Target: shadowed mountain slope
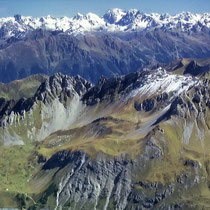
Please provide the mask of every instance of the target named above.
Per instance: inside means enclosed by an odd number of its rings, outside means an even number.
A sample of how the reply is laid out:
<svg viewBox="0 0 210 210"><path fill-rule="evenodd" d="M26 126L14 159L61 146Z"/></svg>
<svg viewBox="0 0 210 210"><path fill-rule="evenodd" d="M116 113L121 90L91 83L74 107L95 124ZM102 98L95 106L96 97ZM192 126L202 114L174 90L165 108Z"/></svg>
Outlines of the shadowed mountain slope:
<svg viewBox="0 0 210 210"><path fill-rule="evenodd" d="M75 36L60 32L55 33L47 31L39 30L30 32L26 37L15 40L2 41L0 49L0 72L1 74L0 81L5 82L26 77L33 74L42 74L51 75L57 72L61 72L72 76L79 75L95 84L102 75L109 77L116 75L122 75L134 72L147 66L156 64L158 62L163 63L167 63L175 59L191 57L198 58L205 58L210 56L210 41L208 32L199 32L188 34L175 29L172 31L164 31L161 29L151 31L131 32L124 32L120 34L114 33L90 33L83 35Z"/></svg>

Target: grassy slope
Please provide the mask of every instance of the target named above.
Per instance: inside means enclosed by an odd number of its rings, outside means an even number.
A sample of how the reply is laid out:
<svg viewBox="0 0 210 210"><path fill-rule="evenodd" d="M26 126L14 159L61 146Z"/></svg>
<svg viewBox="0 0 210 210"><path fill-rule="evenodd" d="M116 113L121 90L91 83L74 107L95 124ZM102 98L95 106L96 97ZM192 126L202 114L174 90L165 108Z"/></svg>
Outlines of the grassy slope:
<svg viewBox="0 0 210 210"><path fill-rule="evenodd" d="M21 80L16 80L6 84L2 83L0 83L0 97L2 97L8 100L10 99L14 99L17 100L23 97L28 98L33 96L37 89L43 81L44 82L47 78L47 76L46 75L36 74L38 75L33 75Z"/></svg>
<svg viewBox="0 0 210 210"><path fill-rule="evenodd" d="M18 199L15 199L17 195L27 194L31 194L33 192L30 187L29 182L32 174L35 173L36 169L34 166L36 166L35 160L36 156L34 154L34 149L33 151L34 146L32 144L28 144L23 146L13 146L5 148L1 147L0 148L1 159L0 160L0 178L1 182L0 187L0 207L18 207L17 203Z"/></svg>

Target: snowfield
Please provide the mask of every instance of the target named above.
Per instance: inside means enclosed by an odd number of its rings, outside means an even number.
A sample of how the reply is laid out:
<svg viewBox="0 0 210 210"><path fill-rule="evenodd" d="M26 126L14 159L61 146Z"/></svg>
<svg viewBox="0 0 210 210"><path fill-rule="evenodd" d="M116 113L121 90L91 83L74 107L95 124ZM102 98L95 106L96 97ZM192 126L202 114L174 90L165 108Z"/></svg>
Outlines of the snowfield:
<svg viewBox="0 0 210 210"><path fill-rule="evenodd" d="M199 81L198 79L194 78L191 76L187 76L172 74L161 68L159 68L152 73L148 75L145 79L144 83L138 88L132 91L130 96L132 97L146 95L161 94L165 92L165 93L169 93L173 92L175 97L176 96L180 95L182 92L186 91L197 84Z"/></svg>

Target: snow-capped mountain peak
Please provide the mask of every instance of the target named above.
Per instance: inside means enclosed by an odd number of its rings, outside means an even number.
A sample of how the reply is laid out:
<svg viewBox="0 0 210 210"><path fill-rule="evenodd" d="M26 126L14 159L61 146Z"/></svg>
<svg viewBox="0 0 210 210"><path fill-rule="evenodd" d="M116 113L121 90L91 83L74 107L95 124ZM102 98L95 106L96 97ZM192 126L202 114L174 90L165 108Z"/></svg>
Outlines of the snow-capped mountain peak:
<svg viewBox="0 0 210 210"><path fill-rule="evenodd" d="M114 9L108 10L103 17L104 20L108 23L112 24L117 23L120 19L121 21L122 17L126 15L126 12L121 9L115 8Z"/></svg>
<svg viewBox="0 0 210 210"><path fill-rule="evenodd" d="M44 17L35 18L28 16L15 15L14 17L0 18L0 24L1 38L8 38L14 36L16 37L25 32L37 29L50 30L54 31L55 30L63 31L70 34L83 34L87 32L96 32L100 31L113 32L127 32L135 30L137 31L148 30L153 30L159 28L166 30L171 30L175 28L185 32L194 31L200 31L204 28L210 28L210 13L199 14L195 14L188 12L183 12L179 14L174 15L153 13L150 14L144 13L135 9L131 9L127 11L120 9L116 8L107 11L104 16L100 17L98 15L91 13L84 15L79 13L72 18L65 17L57 18L53 17L49 15Z"/></svg>
<svg viewBox="0 0 210 210"><path fill-rule="evenodd" d="M83 14L79 13L77 13L73 18L73 20L80 20L84 17Z"/></svg>

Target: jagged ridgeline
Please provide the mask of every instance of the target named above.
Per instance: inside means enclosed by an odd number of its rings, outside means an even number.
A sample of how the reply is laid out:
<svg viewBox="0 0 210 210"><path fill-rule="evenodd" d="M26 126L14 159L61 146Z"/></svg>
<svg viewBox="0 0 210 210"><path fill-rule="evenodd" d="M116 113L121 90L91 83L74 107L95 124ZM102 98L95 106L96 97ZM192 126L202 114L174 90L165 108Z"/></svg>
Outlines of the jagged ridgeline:
<svg viewBox="0 0 210 210"><path fill-rule="evenodd" d="M33 96L17 100L1 99L0 104L0 157L0 207L39 209L43 208L52 209L208 209L210 205L210 130L210 104L209 69L195 74L188 71L189 67L193 72L208 67L208 61L184 59L170 64L169 67L149 69L124 76L113 77L109 79L102 77L95 86L79 76L71 77L59 73L46 79L39 87Z"/></svg>

